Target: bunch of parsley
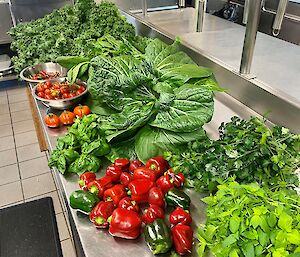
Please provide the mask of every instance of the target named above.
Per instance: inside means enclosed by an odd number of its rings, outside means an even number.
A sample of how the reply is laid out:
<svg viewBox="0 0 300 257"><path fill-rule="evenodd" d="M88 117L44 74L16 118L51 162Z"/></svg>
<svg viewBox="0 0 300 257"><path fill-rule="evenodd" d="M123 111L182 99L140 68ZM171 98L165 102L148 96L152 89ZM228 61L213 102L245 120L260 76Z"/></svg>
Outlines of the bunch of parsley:
<svg viewBox="0 0 300 257"><path fill-rule="evenodd" d="M217 257L254 257L258 256L263 257L283 257L287 256L292 257L296 257L300 255L300 199L295 192L283 189L273 192L266 188L259 187L256 183L245 185L241 185L236 182L231 181L218 187L218 190L215 196L206 197L202 200L207 204L207 220L205 225L200 225L198 231L198 236L200 243L198 253L200 257L205 256L207 248Z"/></svg>
<svg viewBox="0 0 300 257"><path fill-rule="evenodd" d="M235 177L237 182L245 184L257 182L261 185L268 185L273 191L278 188L294 186L300 184L295 172L300 166L300 135L291 134L288 129L281 127L275 126L271 129L266 126L263 120L254 117L249 120L243 120L237 117L233 117L230 122L226 124L222 123L219 129L220 135L220 139L215 141L207 139L203 141L192 142L185 152L177 153L165 153L165 157L170 161L172 166L175 171L181 171L186 175L189 186L195 187L196 191L208 191L213 192L217 190L217 185L231 177Z"/></svg>
<svg viewBox="0 0 300 257"><path fill-rule="evenodd" d="M14 69L19 72L24 68L28 66L55 60L58 56L80 56L89 57L90 48L97 39L107 34L109 34L117 39L125 38L130 41L135 40L135 31L133 26L127 22L125 18L121 16L116 6L112 3L104 1L97 6L93 0L78 0L74 6L66 6L60 9L56 10L42 18L28 23L21 23L14 27L9 32L13 40L10 48L15 51L18 55L13 57Z"/></svg>

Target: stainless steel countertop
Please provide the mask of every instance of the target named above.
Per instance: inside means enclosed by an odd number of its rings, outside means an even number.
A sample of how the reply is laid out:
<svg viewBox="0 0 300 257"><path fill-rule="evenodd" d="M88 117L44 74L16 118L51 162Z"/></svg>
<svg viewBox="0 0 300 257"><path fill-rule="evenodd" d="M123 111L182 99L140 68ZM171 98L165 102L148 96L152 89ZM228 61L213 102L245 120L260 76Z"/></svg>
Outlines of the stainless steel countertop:
<svg viewBox="0 0 300 257"><path fill-rule="evenodd" d="M245 27L209 14L205 14L203 32L199 33L195 32L196 27L195 8L184 8L186 9L169 10L154 12L148 12L146 20L166 32L174 36L179 36L185 42L202 51L228 66L235 71L239 71L242 50L245 31ZM275 90L285 92L290 98L300 102L300 76L299 72L300 62L300 47L296 45L270 36L262 33L258 32L254 54L251 72L258 82L264 84L265 88L269 87Z"/></svg>
<svg viewBox="0 0 300 257"><path fill-rule="evenodd" d="M69 220L75 227L78 233L85 256L90 257L116 257L120 256L120 253L126 253L126 256L137 257L152 257L153 255L145 243L142 236L136 240L127 240L111 237L106 230L96 229L86 216L76 211L69 208L68 196L74 191L79 188L77 183L78 179L78 176L74 174L64 176L54 169L65 203L69 212ZM256 115L254 112L223 92L215 96L215 110L213 118L211 122L205 125L205 128L210 137L217 138L218 136L217 127L224 121L229 121L232 116L237 115L243 118L248 118L252 115ZM197 246L196 240L197 236L197 225L205 221L205 205L199 200L205 195L189 190L187 190L192 199L191 214L193 218L193 225L195 241L193 252L190 256L197 256L196 248ZM48 142L50 152L55 148L57 137L65 134L68 128L64 127L61 127L57 129L49 129L44 125L43 118L46 114L48 109L42 102L35 100L36 105L39 113L41 123L43 126L47 142ZM97 176L98 177L102 176L101 175L100 171ZM169 255L161 255L165 256Z"/></svg>

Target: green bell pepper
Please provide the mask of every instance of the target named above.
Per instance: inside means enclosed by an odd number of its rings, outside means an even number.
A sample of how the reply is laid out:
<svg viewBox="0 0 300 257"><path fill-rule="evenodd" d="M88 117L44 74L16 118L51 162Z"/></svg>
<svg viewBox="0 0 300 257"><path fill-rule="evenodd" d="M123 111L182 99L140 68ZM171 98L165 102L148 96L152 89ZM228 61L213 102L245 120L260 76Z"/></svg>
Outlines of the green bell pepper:
<svg viewBox="0 0 300 257"><path fill-rule="evenodd" d="M190 198L187 194L180 190L176 188L173 188L167 192L165 196L165 200L168 205L177 207L178 206L185 210L188 210L190 206L190 202L191 202Z"/></svg>
<svg viewBox="0 0 300 257"><path fill-rule="evenodd" d="M144 229L144 234L145 240L147 243L153 254L159 254L168 252L171 248L172 246L172 242L170 230L168 227L162 219L156 219L153 223L146 225Z"/></svg>
<svg viewBox="0 0 300 257"><path fill-rule="evenodd" d="M73 209L77 209L87 214L89 214L97 203L99 202L99 197L98 199L97 195L93 194L88 191L78 190L75 191L71 193L69 200L70 200L70 205Z"/></svg>

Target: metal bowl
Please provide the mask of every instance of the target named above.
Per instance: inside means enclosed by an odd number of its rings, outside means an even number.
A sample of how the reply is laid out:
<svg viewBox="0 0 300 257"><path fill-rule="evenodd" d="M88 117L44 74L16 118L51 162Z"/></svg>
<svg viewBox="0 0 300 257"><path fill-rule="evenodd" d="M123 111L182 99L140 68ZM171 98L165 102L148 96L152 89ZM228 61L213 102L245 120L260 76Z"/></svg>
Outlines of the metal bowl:
<svg viewBox="0 0 300 257"><path fill-rule="evenodd" d="M30 66L22 70L20 74L21 79L25 81L33 86L37 84L38 83L40 83L48 81L49 80L32 80L31 77L33 75L40 72L40 71L53 72L59 72L59 74L60 74L58 78L62 77L65 77L67 73L67 69L58 64L59 63L47 62L49 63L45 63L34 65L35 66ZM53 78L56 79L58 79L57 78Z"/></svg>
<svg viewBox="0 0 300 257"><path fill-rule="evenodd" d="M79 80L78 81L77 79L76 84L84 86L86 89L83 93L79 95L72 98L63 99L57 100L48 100L37 96L36 91L38 84L34 86L32 90L32 94L36 99L41 101L45 103L46 105L55 109L61 110L65 110L70 108L74 106L79 103L87 92L88 92L86 83ZM54 82L58 82L60 83L66 81L66 77L62 78L58 78L49 80L46 80L52 83Z"/></svg>

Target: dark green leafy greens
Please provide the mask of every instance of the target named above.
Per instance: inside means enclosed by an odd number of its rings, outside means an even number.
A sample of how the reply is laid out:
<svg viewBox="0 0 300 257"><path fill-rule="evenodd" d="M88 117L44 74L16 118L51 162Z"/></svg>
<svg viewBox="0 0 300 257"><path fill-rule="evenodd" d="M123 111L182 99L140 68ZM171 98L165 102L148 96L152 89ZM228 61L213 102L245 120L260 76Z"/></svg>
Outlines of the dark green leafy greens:
<svg viewBox="0 0 300 257"><path fill-rule="evenodd" d="M16 51L18 55L13 57L14 67L16 71L20 71L27 66L54 60L60 56L70 56L93 57L99 52L103 51L103 43L100 38L108 34L116 40L120 40L124 38L128 43L135 40L135 34L134 27L128 23L120 14L117 7L112 3L104 1L97 5L93 0L78 0L74 6L66 6L60 9L56 10L42 18L28 23L21 23L9 31L13 41L11 45L12 50ZM106 51L110 48L106 46Z"/></svg>
<svg viewBox="0 0 300 257"><path fill-rule="evenodd" d="M202 138L204 134L202 126L211 119L213 112L213 91L221 91L221 89L213 78L212 73L209 69L197 66L189 56L179 50L179 42L175 41L173 45L168 45L157 39L149 39L145 51L144 58L138 58L131 55L111 57L98 56L92 59L89 72L88 87L93 100L116 112L102 117L101 128L105 131L107 140L112 143L130 139L135 140L135 151L138 157L144 162L155 155L168 149L185 145L190 141Z"/></svg>
<svg viewBox="0 0 300 257"><path fill-rule="evenodd" d="M198 230L198 238L200 242L200 246L198 252L199 257L205 256L205 252L209 249L216 257L273 257L300 256L300 197L293 191L284 189L274 192L266 188L262 188L257 184L242 185L235 182L230 182L218 186L218 190L215 196L210 196L203 199L207 206L207 220L205 224L201 225Z"/></svg>
<svg viewBox="0 0 300 257"><path fill-rule="evenodd" d="M300 136L290 133L288 129L276 126L270 129L265 125L263 121L257 118L252 118L249 120L243 120L234 116L230 122L219 127L220 139L215 141L207 139L190 143L188 148L182 152L172 150L173 153L169 152L165 153L165 157L170 161L172 166L175 171L182 171L189 178L190 186L194 186L197 191L215 191L218 184L230 177L235 177L236 181L247 184L255 181L262 185L268 185L272 190L281 187L289 187L300 184L295 172L300 166L300 157L299 153L300 145Z"/></svg>
<svg viewBox="0 0 300 257"><path fill-rule="evenodd" d="M101 165L101 160L98 158L105 155L110 152L110 147L107 143L105 136L99 125L98 119L99 117L95 114L90 114L81 118L77 118L74 123L69 129L67 134L65 136L58 138L56 148L52 152L49 161L49 167L55 167L63 174L66 172L71 172L80 174L86 171L90 171L94 172L98 171Z"/></svg>

